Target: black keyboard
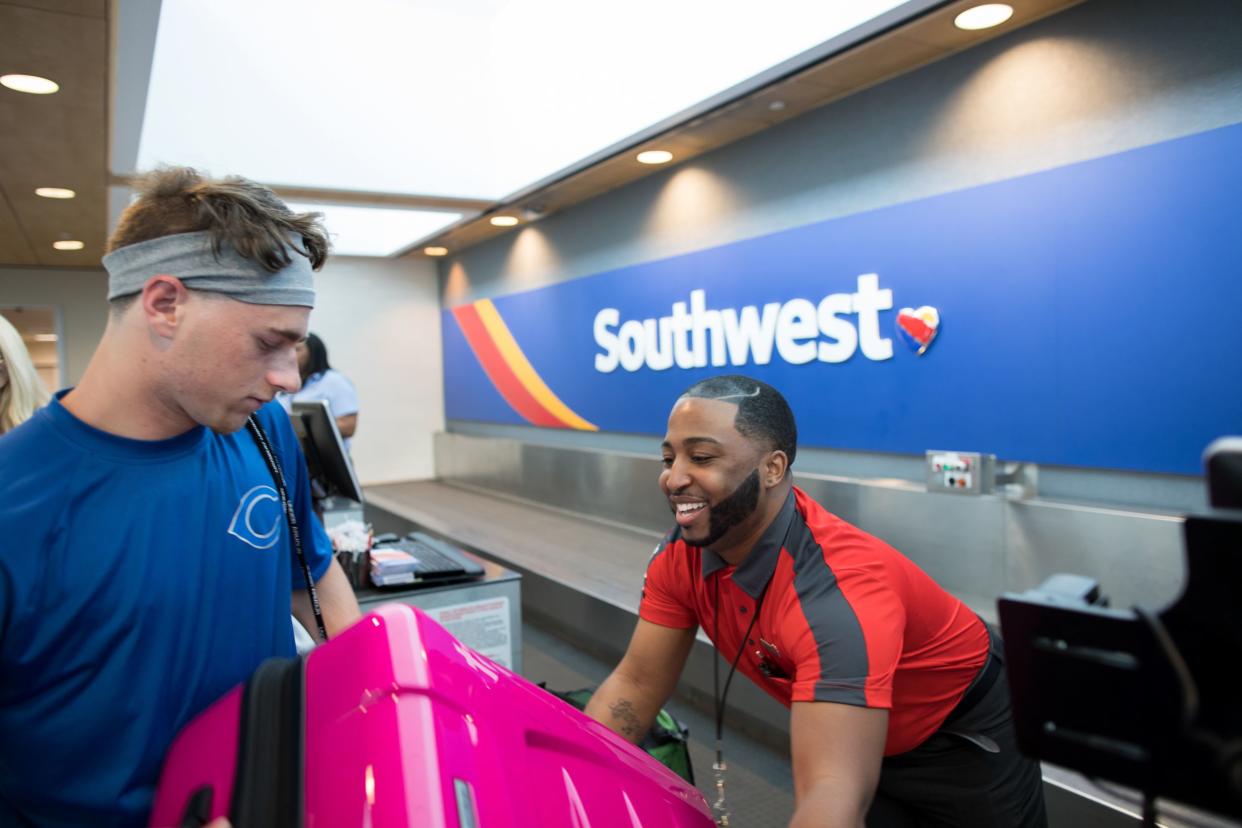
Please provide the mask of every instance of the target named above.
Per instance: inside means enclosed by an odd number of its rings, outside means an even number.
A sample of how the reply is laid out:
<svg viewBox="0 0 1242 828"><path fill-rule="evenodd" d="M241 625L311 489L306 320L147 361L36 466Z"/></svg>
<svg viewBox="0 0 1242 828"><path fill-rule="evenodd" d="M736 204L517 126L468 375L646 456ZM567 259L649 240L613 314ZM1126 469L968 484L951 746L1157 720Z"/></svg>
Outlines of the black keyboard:
<svg viewBox="0 0 1242 828"><path fill-rule="evenodd" d="M425 576L440 575L464 574L465 569L461 562L419 541L407 539L399 542L396 546L416 558L419 562L418 571Z"/></svg>
<svg viewBox="0 0 1242 828"><path fill-rule="evenodd" d="M419 579L465 576L476 577L483 574L482 567L461 555L440 541L418 531L406 537L377 544L377 548L397 549L407 553L417 560L418 564L415 570Z"/></svg>
<svg viewBox="0 0 1242 828"><path fill-rule="evenodd" d="M443 577L462 574L466 571L462 562L422 542L407 538L376 545L376 549L390 549L399 550L412 556L418 562L415 570L419 577Z"/></svg>

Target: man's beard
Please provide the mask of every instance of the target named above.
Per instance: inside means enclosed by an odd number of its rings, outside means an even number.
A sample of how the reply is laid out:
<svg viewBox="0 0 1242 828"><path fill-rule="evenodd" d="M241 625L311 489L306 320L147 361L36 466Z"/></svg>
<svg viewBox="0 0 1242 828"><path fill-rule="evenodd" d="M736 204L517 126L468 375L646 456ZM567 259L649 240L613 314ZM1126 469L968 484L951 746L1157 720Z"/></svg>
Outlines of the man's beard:
<svg viewBox="0 0 1242 828"><path fill-rule="evenodd" d="M691 541L695 546L710 547L717 542L731 529L746 520L756 511L759 500L760 487L758 469L754 469L734 491L718 503L710 508L709 524L707 537L701 541Z"/></svg>

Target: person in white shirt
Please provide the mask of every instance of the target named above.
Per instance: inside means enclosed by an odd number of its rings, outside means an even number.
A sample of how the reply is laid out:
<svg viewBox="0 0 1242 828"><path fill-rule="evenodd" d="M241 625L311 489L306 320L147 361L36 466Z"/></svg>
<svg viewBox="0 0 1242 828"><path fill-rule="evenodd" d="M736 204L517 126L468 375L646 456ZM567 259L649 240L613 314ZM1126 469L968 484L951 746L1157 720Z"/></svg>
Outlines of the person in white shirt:
<svg viewBox="0 0 1242 828"><path fill-rule="evenodd" d="M297 347L298 363L302 381L301 389L292 394L281 393L277 398L286 411L291 411L292 401L308 401L325 400L329 402L347 451L350 446L350 439L356 431L359 408L358 394L353 384L344 374L330 367L326 346L317 335L310 333Z"/></svg>

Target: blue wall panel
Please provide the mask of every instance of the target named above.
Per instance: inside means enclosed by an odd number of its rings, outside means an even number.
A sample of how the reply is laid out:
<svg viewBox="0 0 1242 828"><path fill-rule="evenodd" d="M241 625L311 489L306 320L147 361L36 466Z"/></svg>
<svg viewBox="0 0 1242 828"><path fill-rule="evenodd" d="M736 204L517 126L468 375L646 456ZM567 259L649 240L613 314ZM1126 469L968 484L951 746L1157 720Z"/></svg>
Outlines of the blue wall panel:
<svg viewBox="0 0 1242 828"><path fill-rule="evenodd" d="M498 298L494 305L535 370L567 406L606 431L662 434L669 406L697 378L728 372L747 373L784 391L797 413L803 445L904 453L944 448L993 452L1003 458L1064 465L1196 474L1202 449L1215 436L1242 431L1242 386L1238 374L1242 329L1242 124L1103 158ZM615 308L621 321L669 317L674 302L689 302L691 290L705 289L707 309L724 309L855 292L862 274L877 274L880 288L892 290L893 308L878 312L881 334L892 341L892 358L874 361L858 351L845 362L792 364L775 355L766 365L597 371L594 321L602 308ZM521 423L484 375L449 310L444 312L446 413L449 418ZM897 308L937 307L942 321L938 338L920 357L895 334Z"/></svg>

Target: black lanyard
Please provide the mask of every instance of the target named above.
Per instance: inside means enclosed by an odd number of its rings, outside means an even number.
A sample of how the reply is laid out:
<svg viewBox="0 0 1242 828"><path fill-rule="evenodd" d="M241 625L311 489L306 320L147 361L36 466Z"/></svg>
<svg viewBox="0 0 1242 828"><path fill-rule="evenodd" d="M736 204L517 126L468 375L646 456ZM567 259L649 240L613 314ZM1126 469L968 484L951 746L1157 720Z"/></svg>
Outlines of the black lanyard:
<svg viewBox="0 0 1242 828"><path fill-rule="evenodd" d="M752 617L742 638L727 675L723 694L721 694L719 684L719 657L713 659L716 738L716 763L722 765L722 745L724 705L730 685L738 664L757 622L768 586L766 583L756 602ZM713 620L713 633L714 643L719 640L719 616L720 612L719 589L720 573L717 573L714 583L715 591L714 601L716 605Z"/></svg>
<svg viewBox="0 0 1242 828"><path fill-rule="evenodd" d="M757 598L751 620L739 644L738 650L731 664L722 695L719 688L719 657L713 659L713 666L716 736L716 765L722 770L724 765L722 746L724 711L728 691L735 671L759 617L764 599L771 581L775 576L775 565L773 571ZM714 584L713 644L719 654L719 617L720 613L719 586L721 572L716 572ZM795 515L790 515L788 524L776 553L779 561L780 551L785 548Z"/></svg>
<svg viewBox="0 0 1242 828"><path fill-rule="evenodd" d="M258 447L276 486L303 576L321 642L328 639L317 594L305 556L293 507L286 490L285 479L269 440L265 432L253 413L248 419L246 425Z"/></svg>

